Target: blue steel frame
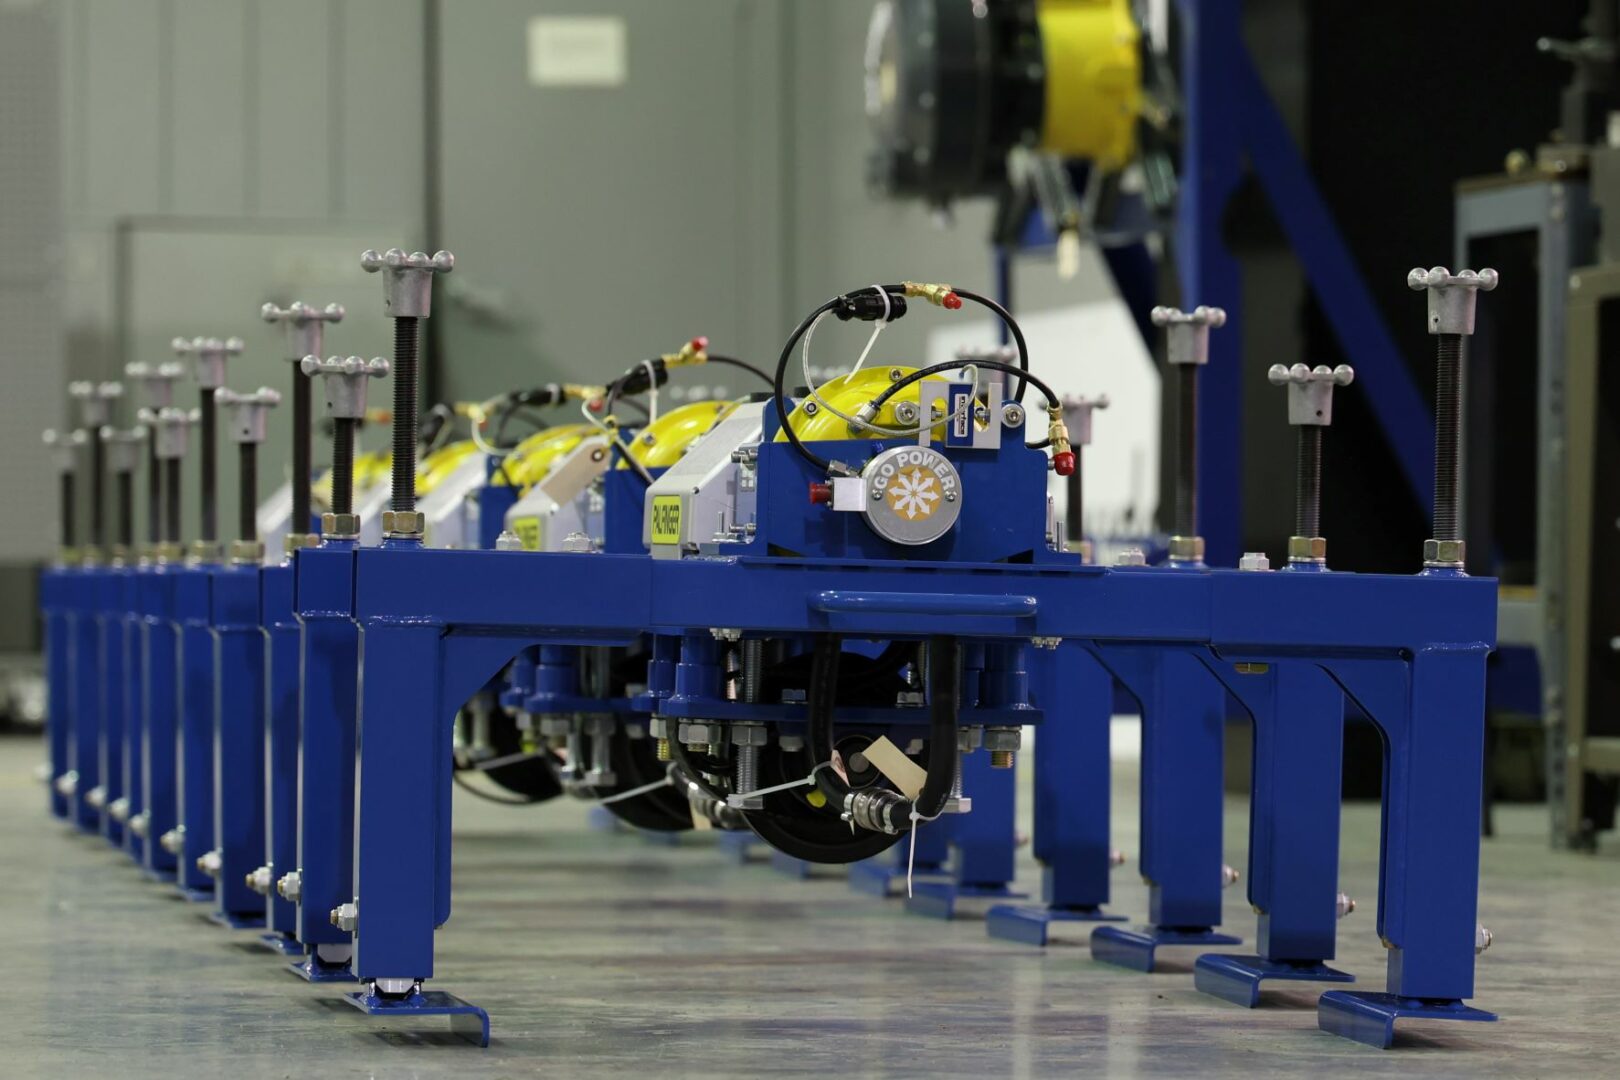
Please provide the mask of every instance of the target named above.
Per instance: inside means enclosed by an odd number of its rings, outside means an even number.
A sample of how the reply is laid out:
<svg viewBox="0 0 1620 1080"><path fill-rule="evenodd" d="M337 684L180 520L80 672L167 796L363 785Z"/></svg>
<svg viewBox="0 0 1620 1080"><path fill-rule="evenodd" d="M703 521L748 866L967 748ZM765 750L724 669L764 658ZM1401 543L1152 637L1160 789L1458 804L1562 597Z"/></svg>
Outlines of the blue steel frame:
<svg viewBox="0 0 1620 1080"><path fill-rule="evenodd" d="M869 535L834 518L806 520L795 496L809 472L783 445L765 442L760 455L760 535L788 548L800 536L833 557L769 556L762 538L744 555L670 561L643 556L433 551L397 541L354 552L352 593L367 675L361 684L354 899L358 909L354 970L362 979L432 977L434 929L449 917L449 720L465 701L522 650L556 642L623 644L644 633L702 641L713 626L780 638L830 631L882 640L951 631L965 642L1009 646L1054 636L1085 652L1140 698L1144 714L1143 870L1152 880L1156 940L1217 940L1220 891L1220 732L1231 685L1269 733L1255 787L1258 873L1251 895L1272 905L1262 926L1262 951L1289 959L1303 947L1315 961L1332 955L1317 931L1333 900L1314 871L1296 891L1289 845L1301 841L1287 818L1301 784L1336 789L1338 763L1308 756L1340 733L1343 709L1322 711L1294 691L1325 678L1368 713L1386 738L1387 773L1378 929L1389 945L1388 995L1329 993L1318 1009L1323 1027L1367 1041L1383 1041L1401 1014L1488 1018L1460 1003L1472 994L1485 658L1494 638L1495 582L1447 575L1391 576L1086 567L1042 549L1010 563L1004 545L1027 524L1006 491L1022 489L1019 468L975 476L984 459L958 458L965 491L992 477L1011 514L984 516L951 540L960 562L895 561L872 553ZM1258 666L1277 672L1271 697L1233 681ZM1078 722L1061 710L1041 717L1045 730ZM1338 825L1316 815L1316 842ZM1106 864L1106 846L1098 845L1092 862Z"/></svg>
<svg viewBox="0 0 1620 1080"><path fill-rule="evenodd" d="M294 568L292 558L264 569L261 575L261 611L266 634L266 688L264 788L265 810L265 862L270 884L266 905L266 933L262 939L269 948L283 955L302 956L304 949L297 939L297 904L281 896L275 885L282 875L298 868L299 729L302 717L301 694L302 635L294 607Z"/></svg>
<svg viewBox="0 0 1620 1080"><path fill-rule="evenodd" d="M212 628L213 566L188 564L174 571L175 615L180 634L179 735L176 767L180 840L177 862L177 886L182 895L197 902L208 902L214 898L215 879L199 865L198 859L215 849L214 828L216 674Z"/></svg>
<svg viewBox="0 0 1620 1080"><path fill-rule="evenodd" d="M176 880L177 857L164 849L159 839L178 824L177 764L180 708L178 678L180 627L175 620L177 567L161 563L147 567L137 574L137 608L140 618L141 664L144 674L140 756L141 768L142 862L149 875L162 881Z"/></svg>
<svg viewBox="0 0 1620 1080"><path fill-rule="evenodd" d="M261 566L255 563L217 566L211 569L212 582L210 616L211 639L207 644L207 658L215 673L211 751L214 819L211 830L219 857L214 892L214 919L233 928L264 926L267 899L248 884L248 877L265 862L266 633L261 614Z"/></svg>

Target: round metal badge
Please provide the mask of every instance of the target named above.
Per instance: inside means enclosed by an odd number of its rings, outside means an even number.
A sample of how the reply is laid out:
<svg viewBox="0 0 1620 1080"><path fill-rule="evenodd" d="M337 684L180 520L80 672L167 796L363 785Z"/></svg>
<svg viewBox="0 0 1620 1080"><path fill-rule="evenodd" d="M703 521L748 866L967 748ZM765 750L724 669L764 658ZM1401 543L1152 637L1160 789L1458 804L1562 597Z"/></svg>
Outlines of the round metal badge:
<svg viewBox="0 0 1620 1080"><path fill-rule="evenodd" d="M952 528L961 513L962 491L960 476L948 458L929 447L910 445L890 448L871 459L862 472L866 490L864 516L875 533L891 542L907 545L922 545L938 539Z"/></svg>

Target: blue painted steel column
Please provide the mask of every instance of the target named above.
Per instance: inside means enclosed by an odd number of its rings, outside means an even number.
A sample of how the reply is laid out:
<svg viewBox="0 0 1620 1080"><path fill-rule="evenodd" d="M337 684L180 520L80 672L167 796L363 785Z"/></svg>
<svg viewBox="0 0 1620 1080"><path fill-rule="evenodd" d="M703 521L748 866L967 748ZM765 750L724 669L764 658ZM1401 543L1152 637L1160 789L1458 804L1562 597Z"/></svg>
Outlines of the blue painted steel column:
<svg viewBox="0 0 1620 1080"><path fill-rule="evenodd" d="M246 879L264 863L265 825L264 790L265 764L265 632L261 623L259 568L258 564L222 566L214 570L212 621L217 652L217 706L214 729L214 832L219 859L215 909L221 919L233 925L258 925L263 921L265 898L251 888Z"/></svg>
<svg viewBox="0 0 1620 1080"><path fill-rule="evenodd" d="M297 905L281 896L275 886L280 876L297 868L298 841L297 837L300 703L301 627L293 609L294 571L291 561L264 569L261 579L261 601L264 623L268 629L265 770L266 826L265 847L270 886L266 916L268 929L295 938Z"/></svg>
<svg viewBox="0 0 1620 1080"><path fill-rule="evenodd" d="M57 789L57 781L70 770L72 653L71 570L62 565L54 565L43 571L40 584L41 602L44 617L43 638L47 700L47 783L48 803L51 813L58 818L67 818L69 810L68 797Z"/></svg>
<svg viewBox="0 0 1620 1080"><path fill-rule="evenodd" d="M1207 545L1208 561L1217 566L1235 566L1242 547L1243 316L1242 275L1223 238L1225 210L1244 173L1241 123L1230 91L1247 56L1241 37L1242 0L1180 0L1183 96L1181 170L1174 248L1181 288L1180 307L1190 310L1197 305L1221 306L1228 314L1225 328L1210 335L1210 356L1198 379L1198 503L1205 511L1198 525Z"/></svg>
<svg viewBox="0 0 1620 1080"><path fill-rule="evenodd" d="M444 761L451 755L452 724L437 713L441 695L440 624L367 620L362 638L365 668L359 727L359 779L356 794L356 845L353 895L358 911L353 972L363 980L383 978L426 979L433 975L433 933L444 915L440 863L448 861L449 851L441 851L441 836L450 813L448 784L444 781Z"/></svg>
<svg viewBox="0 0 1620 1080"><path fill-rule="evenodd" d="M1036 704L1043 712L1034 750L1033 853L1042 866L1042 900L1053 909L1092 910L1108 902L1112 851L1110 840L1110 728L1114 691L1113 676L1078 644L1065 642L1054 652L1042 653L1037 663Z"/></svg>
<svg viewBox="0 0 1620 1080"><path fill-rule="evenodd" d="M121 645L127 677L122 688L125 720L123 734L120 812L123 819L123 847L137 863L144 863L144 840L129 826L129 822L144 811L143 758L147 677L144 654L144 626L140 606L145 579L152 569L144 561L125 576L123 585Z"/></svg>
<svg viewBox="0 0 1620 1080"><path fill-rule="evenodd" d="M173 878L176 865L176 856L164 850L157 839L177 825L177 771L179 627L173 620L173 595L175 575L170 567L158 564L142 580L141 611L142 664L146 672L141 758L144 801L142 823L145 867L156 876Z"/></svg>
<svg viewBox="0 0 1620 1080"><path fill-rule="evenodd" d="M199 565L185 567L174 574L175 613L180 635L180 657L178 789L179 844L177 882L182 891L198 899L213 893L216 880L198 864L198 860L214 850L214 734L216 707L216 662L212 620L213 568ZM161 843L164 837L159 833L154 839Z"/></svg>
<svg viewBox="0 0 1620 1080"><path fill-rule="evenodd" d="M301 883L296 926L299 940L309 946L348 946L352 936L329 922L332 909L353 898L357 688L359 665L359 632L352 616L355 543L328 539L318 547L301 551L295 561L296 603L302 627L303 678L299 751L297 872Z"/></svg>
<svg viewBox="0 0 1620 1080"><path fill-rule="evenodd" d="M113 568L101 585L102 598L98 622L99 652L102 658L101 722L98 761L101 793L100 826L102 834L116 847L122 844L124 827L112 814L111 807L123 794L125 729L128 704L126 693L127 682L124 607L128 583L133 571L125 566Z"/></svg>
<svg viewBox="0 0 1620 1080"><path fill-rule="evenodd" d="M89 792L99 783L100 723L102 708L103 668L101 654L100 616L101 586L109 572L104 568L87 568L81 571L77 580L72 635L73 673L71 683L72 738L70 744L70 767L76 778L71 804L72 820L84 831L97 832L100 827L99 813L88 801Z"/></svg>
<svg viewBox="0 0 1620 1080"><path fill-rule="evenodd" d="M988 751L980 750L962 756L963 793L972 799L971 813L952 816L949 821L950 873L958 886L983 894L1004 892L1014 878L1016 790L1016 769L993 769Z"/></svg>

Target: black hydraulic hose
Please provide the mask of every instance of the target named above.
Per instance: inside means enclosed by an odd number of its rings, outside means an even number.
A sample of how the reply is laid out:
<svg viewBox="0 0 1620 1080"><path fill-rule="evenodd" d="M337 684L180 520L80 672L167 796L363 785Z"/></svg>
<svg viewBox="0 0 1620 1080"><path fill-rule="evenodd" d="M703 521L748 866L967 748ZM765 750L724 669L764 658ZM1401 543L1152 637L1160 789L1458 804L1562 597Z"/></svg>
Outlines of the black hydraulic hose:
<svg viewBox="0 0 1620 1080"><path fill-rule="evenodd" d="M810 451L800 440L790 424L784 385L785 375L793 350L811 325L822 315L838 306L842 297L826 301L801 321L783 346L772 381L774 398L781 431L791 446L803 457L823 473L830 471L831 462Z"/></svg>
<svg viewBox="0 0 1620 1080"><path fill-rule="evenodd" d="M1020 369L1001 361L985 359L968 362L954 361L932 365L916 370L889 384L870 403L878 409L901 390L929 376L959 369L968 366L998 370L1016 375L1020 374ZM1046 398L1049 406L1059 405L1059 399L1050 386L1033 374L1023 374L1025 378L1037 388Z"/></svg>
<svg viewBox="0 0 1620 1080"><path fill-rule="evenodd" d="M962 673L962 650L956 637L940 635L930 638L928 643L927 662L931 716L929 750L926 780L916 800L916 811L922 819L932 819L942 813L954 783L959 756L957 730L960 713Z"/></svg>
<svg viewBox="0 0 1620 1080"><path fill-rule="evenodd" d="M998 316L1009 331L1018 353L1020 376L1012 395L1014 401L1021 403L1025 392L1025 379L1034 380L1029 374L1030 362L1028 347L1020 326L1008 310L995 300L970 291L958 288L952 288L958 297L975 302L988 309ZM1056 399L1048 397L1051 402L1056 405Z"/></svg>

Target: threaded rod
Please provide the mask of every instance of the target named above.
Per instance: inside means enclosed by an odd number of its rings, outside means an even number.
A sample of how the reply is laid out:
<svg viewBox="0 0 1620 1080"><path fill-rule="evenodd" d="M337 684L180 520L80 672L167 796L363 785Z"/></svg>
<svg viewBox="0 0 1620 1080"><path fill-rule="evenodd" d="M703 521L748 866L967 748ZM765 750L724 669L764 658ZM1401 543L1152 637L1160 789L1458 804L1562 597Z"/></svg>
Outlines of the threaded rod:
<svg viewBox="0 0 1620 1080"><path fill-rule="evenodd" d="M1436 421L1433 540L1460 540L1460 453L1462 429L1462 336L1454 334L1442 334L1437 337L1436 395Z"/></svg>
<svg viewBox="0 0 1620 1080"><path fill-rule="evenodd" d="M239 443L239 479L238 536L241 541L250 542L257 538L256 518L257 504L257 444L249 442Z"/></svg>
<svg viewBox="0 0 1620 1080"><path fill-rule="evenodd" d="M1176 496L1173 535L1184 536L1197 536L1197 439L1198 419L1197 415L1198 365L1178 365L1177 448Z"/></svg>
<svg viewBox="0 0 1620 1080"><path fill-rule="evenodd" d="M339 417L333 419L332 467L332 509L334 514L353 514L353 487L355 420L351 418Z"/></svg>
<svg viewBox="0 0 1620 1080"><path fill-rule="evenodd" d="M97 549L104 548L106 539L105 504L106 448L99 431L91 431L89 460L90 476L89 490L90 496L89 514L90 528L90 544Z"/></svg>
<svg viewBox="0 0 1620 1080"><path fill-rule="evenodd" d="M1075 459L1073 471L1066 479L1067 506L1065 528L1066 538L1069 542L1072 550L1084 539L1083 521L1082 445L1076 444L1071 447Z"/></svg>
<svg viewBox="0 0 1620 1080"><path fill-rule="evenodd" d="M312 505L311 488L312 382L295 361L293 368L292 405L292 423L293 431L291 477L291 533L302 534L311 531Z"/></svg>
<svg viewBox="0 0 1620 1080"><path fill-rule="evenodd" d="M1298 434L1295 522L1294 535L1311 538L1320 535L1320 505L1323 428L1315 425L1301 425L1297 428Z"/></svg>
<svg viewBox="0 0 1620 1080"><path fill-rule="evenodd" d="M147 441L147 530L148 542L155 547L162 539L162 468L157 454L155 433L149 433Z"/></svg>
<svg viewBox="0 0 1620 1080"><path fill-rule="evenodd" d="M134 478L132 470L123 470L115 473L116 515L116 543L127 551L133 545L134 525Z"/></svg>
<svg viewBox="0 0 1620 1080"><path fill-rule="evenodd" d="M200 392L200 437L201 441L200 490L200 540L209 544L218 538L216 500L217 496L217 453L216 432L217 425L216 408L213 389L203 388Z"/></svg>
<svg viewBox="0 0 1620 1080"><path fill-rule="evenodd" d="M399 317L394 320L393 400L391 509L397 513L415 511L416 446L419 427L418 404L418 361L419 327L416 317Z"/></svg>
<svg viewBox="0 0 1620 1080"><path fill-rule="evenodd" d="M77 542L77 516L76 512L77 490L76 476L72 470L64 470L60 476L60 515L61 543L64 548L73 548Z"/></svg>
<svg viewBox="0 0 1620 1080"><path fill-rule="evenodd" d="M164 540L169 543L178 544L181 538L181 459L177 457L164 459L164 477L163 488L165 527Z"/></svg>

